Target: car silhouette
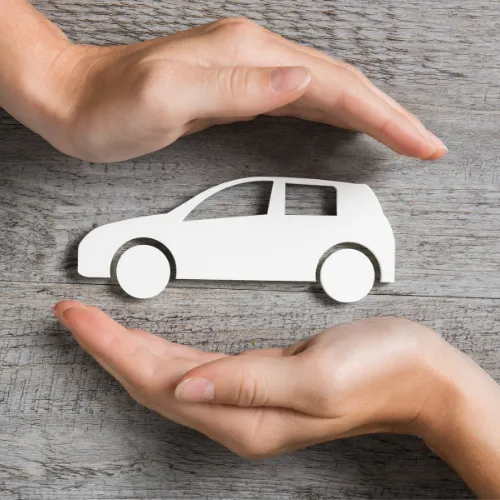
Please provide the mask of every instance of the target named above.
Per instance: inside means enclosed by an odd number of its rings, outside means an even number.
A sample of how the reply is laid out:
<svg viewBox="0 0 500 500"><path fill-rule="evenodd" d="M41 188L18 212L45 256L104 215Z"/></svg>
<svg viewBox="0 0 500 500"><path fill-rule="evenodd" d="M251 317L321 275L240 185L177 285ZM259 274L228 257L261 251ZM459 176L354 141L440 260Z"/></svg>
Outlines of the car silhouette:
<svg viewBox="0 0 500 500"><path fill-rule="evenodd" d="M148 216L107 224L93 230L82 239L78 251L78 271L81 276L107 278L112 276L115 261L117 281L125 292L136 298L151 298L160 293L171 279L320 282L327 295L339 302L354 302L366 296L372 288L378 271L380 282L393 282L395 274L395 243L392 229L374 193L367 185L309 179L276 177L251 177L230 181L208 189L166 214ZM263 214L246 216L221 215L216 218L189 220L188 216L204 202L218 193L251 183L270 185L270 194ZM330 189L335 206L332 215L288 215L285 209L287 191L295 186L313 186Z"/></svg>

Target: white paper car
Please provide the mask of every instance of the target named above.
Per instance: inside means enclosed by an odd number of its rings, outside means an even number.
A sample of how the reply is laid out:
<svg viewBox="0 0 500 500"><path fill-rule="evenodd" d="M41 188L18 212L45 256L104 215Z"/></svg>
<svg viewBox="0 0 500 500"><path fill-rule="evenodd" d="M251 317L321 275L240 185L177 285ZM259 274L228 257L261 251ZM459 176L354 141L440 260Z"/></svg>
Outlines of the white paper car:
<svg viewBox="0 0 500 500"><path fill-rule="evenodd" d="M78 271L81 276L107 278L112 277L112 263L117 257L116 274L119 284L126 293L137 298L150 298L160 293L172 278L190 280L223 280L320 282L325 292L338 302L354 302L366 296L374 284L377 266L381 282L393 282L395 277L395 243L392 229L374 193L367 185L297 178L265 177L252 177L230 181L208 189L166 214L148 216L107 224L93 230L81 241L78 251ZM186 220L190 213L203 202L223 190L228 190L246 183L264 183L270 183L271 188L266 214L250 216L228 216L198 220ZM286 215L285 202L288 190L297 185L334 188L336 206L335 215ZM140 244L128 248L134 240L141 240Z"/></svg>

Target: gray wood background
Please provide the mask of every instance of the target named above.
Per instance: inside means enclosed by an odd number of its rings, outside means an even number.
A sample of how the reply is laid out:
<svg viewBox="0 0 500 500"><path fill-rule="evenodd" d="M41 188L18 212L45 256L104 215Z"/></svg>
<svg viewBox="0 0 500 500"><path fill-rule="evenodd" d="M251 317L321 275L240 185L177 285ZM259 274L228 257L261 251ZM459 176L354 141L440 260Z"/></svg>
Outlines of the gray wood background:
<svg viewBox="0 0 500 500"><path fill-rule="evenodd" d="M500 139L500 13L497 0L422 0L418 2L343 0L228 0L155 1L151 0L38 0L34 3L75 41L99 44L127 43L166 34L225 16L245 15L292 39L318 48L358 66L382 88L421 117L447 144L450 150L444 161L425 163L396 156L367 137L297 120L260 119L251 123L218 128L182 140L160 152L121 164L91 164L63 156L1 111L0 122L0 497L12 499L185 499L214 498L321 500L343 498L469 498L471 494L458 477L415 437L377 435L332 442L272 460L254 463L239 458L195 432L178 426L135 404L109 375L103 372L54 321L50 308L58 299L75 298L100 306L126 325L145 328L169 339L209 350L235 353L248 347L287 345L337 323L374 315L397 314L421 321L437 330L500 381L500 239ZM169 210L210 185L247 175L289 175L370 183L374 188L394 228L397 242L397 283L378 288L362 302L348 306L333 306L315 285L177 283L152 301L136 302L124 297L115 285L78 278L76 271L76 248L81 237L95 225Z"/></svg>

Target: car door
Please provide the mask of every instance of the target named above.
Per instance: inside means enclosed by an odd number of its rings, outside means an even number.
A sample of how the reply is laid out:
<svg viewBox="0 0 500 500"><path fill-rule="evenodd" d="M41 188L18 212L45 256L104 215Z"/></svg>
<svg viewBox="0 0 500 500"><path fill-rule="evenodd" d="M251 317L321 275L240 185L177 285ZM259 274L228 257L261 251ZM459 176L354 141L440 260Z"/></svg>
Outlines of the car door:
<svg viewBox="0 0 500 500"><path fill-rule="evenodd" d="M297 180L287 180L284 189L283 214L281 225L282 238L280 244L282 252L282 266L281 273L287 280L300 281L316 281L316 274L319 261L324 252L334 245L343 236L339 230L339 218L337 212L337 189L333 185L321 184L301 183Z"/></svg>
<svg viewBox="0 0 500 500"><path fill-rule="evenodd" d="M281 257L275 248L280 239L280 224L278 219L269 213L270 199L275 197L281 183L273 180L259 180L235 185L217 192L202 202L192 211L180 225L178 237L183 246L176 253L177 278L182 279L235 280L273 280L273 270L279 263Z"/></svg>

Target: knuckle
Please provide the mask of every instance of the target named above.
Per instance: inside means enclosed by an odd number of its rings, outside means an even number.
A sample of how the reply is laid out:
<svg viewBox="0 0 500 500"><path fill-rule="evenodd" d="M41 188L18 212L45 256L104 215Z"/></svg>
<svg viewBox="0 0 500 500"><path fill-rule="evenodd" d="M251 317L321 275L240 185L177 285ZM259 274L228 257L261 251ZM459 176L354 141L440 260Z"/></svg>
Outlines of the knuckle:
<svg viewBox="0 0 500 500"><path fill-rule="evenodd" d="M258 24L244 17L232 17L228 18L222 19L215 23L216 29L225 35L229 36L231 38L236 38L240 39L248 35L252 36L264 29L258 25Z"/></svg>
<svg viewBox="0 0 500 500"><path fill-rule="evenodd" d="M237 68L221 68L217 73L217 81L219 92L223 95L233 98L241 98L247 95L249 83L249 71L245 68Z"/></svg>
<svg viewBox="0 0 500 500"><path fill-rule="evenodd" d="M268 31L256 23L245 18L230 18L217 21L210 31L214 34L214 41L222 53L229 55L233 63L251 60L253 54L255 54L255 46L258 41L264 39L264 35Z"/></svg>
<svg viewBox="0 0 500 500"><path fill-rule="evenodd" d="M256 373L254 369L250 368L247 363L243 363L240 376L240 382L237 386L236 390L235 401L237 406L246 407L264 406L266 404L268 397L268 391L264 380Z"/></svg>

